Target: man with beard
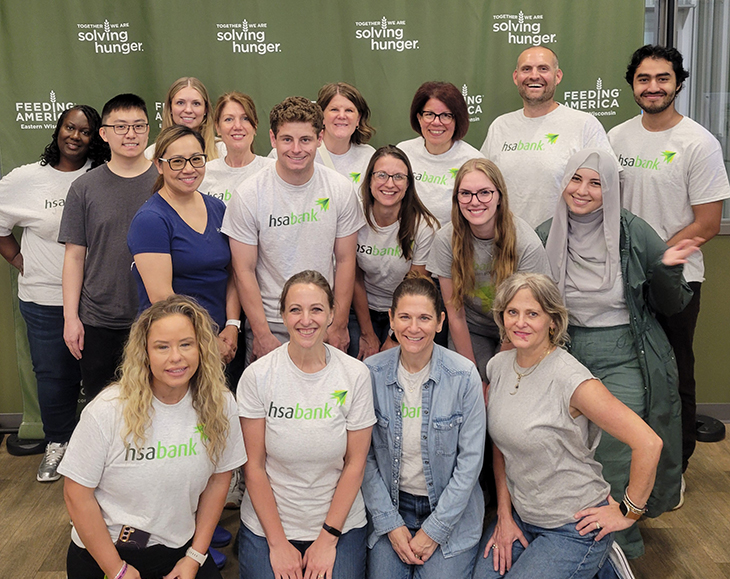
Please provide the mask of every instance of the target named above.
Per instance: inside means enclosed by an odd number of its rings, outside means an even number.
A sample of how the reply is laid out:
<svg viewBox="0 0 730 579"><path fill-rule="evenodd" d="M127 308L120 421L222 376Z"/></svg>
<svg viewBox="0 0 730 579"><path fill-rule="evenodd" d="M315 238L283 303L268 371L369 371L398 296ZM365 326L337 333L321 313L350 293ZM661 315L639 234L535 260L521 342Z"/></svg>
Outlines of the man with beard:
<svg viewBox="0 0 730 579"><path fill-rule="evenodd" d="M604 128L594 116L562 105L554 100L555 91L563 76L558 64L557 55L547 47L531 47L520 54L513 76L513 80L523 101L524 108L500 116L490 126L480 152L499 167L505 178L510 198L510 209L534 227L553 216L556 202L562 190L561 181L567 161L577 151L590 147L611 150Z"/></svg>
<svg viewBox="0 0 730 579"><path fill-rule="evenodd" d="M685 238L700 238L703 244L720 231L723 199L730 198L730 187L720 144L712 134L693 120L680 114L675 107L675 100L689 74L683 67L682 55L675 48L647 45L634 52L627 69L626 80L632 87L635 100L644 113L612 129L608 136L623 168L623 205L630 211L646 220L670 247ZM683 453L683 472L686 468L696 442L696 421L693 337L700 306L701 283L705 279L702 253L698 251L691 255L684 267L684 276L694 292L693 299L682 313L669 317L657 316L674 350L679 373L679 392L682 402ZM677 508L683 503L684 483L683 478L681 498Z"/></svg>

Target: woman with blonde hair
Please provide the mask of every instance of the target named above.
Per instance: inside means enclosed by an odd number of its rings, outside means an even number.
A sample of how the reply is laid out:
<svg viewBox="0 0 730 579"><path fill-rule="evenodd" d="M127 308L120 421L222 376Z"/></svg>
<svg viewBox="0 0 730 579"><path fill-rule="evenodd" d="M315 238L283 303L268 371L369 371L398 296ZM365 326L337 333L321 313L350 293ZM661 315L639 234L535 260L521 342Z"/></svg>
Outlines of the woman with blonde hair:
<svg viewBox="0 0 730 579"><path fill-rule="evenodd" d="M225 154L207 162L206 173L200 188L201 192L218 198L227 205L237 185L274 160L256 155L254 151L254 139L257 133L258 119L256 108L251 97L238 91L231 91L220 96L215 106L214 121L215 128L226 150Z"/></svg>
<svg viewBox="0 0 730 579"><path fill-rule="evenodd" d="M200 80L194 77L181 77L172 84L167 93L163 104L162 121L162 130L176 125L189 127L202 135L205 143L205 152L209 160L215 159L225 155L225 146L215 139L213 117L213 107L206 88ZM147 158L151 160L155 145L151 145L144 153Z"/></svg>
<svg viewBox="0 0 730 579"><path fill-rule="evenodd" d="M499 333L491 313L492 301L499 284L516 271L550 272L546 256L538 237L526 222L511 213L504 179L498 167L489 160L477 158L466 162L457 172L452 198L451 222L437 232L428 260L427 269L438 276L449 322L449 347L476 363L483 381L487 362L498 349L500 342Z"/></svg>
<svg viewBox="0 0 730 579"><path fill-rule="evenodd" d="M247 461L236 417L235 401L227 388L212 322L206 311L189 298L174 295L150 306L133 325L125 349L119 380L102 391L85 409L58 471L66 477L64 496L74 526L67 558L68 577L134 579L153 576L220 578L219 572L206 554L225 499L232 470Z"/></svg>

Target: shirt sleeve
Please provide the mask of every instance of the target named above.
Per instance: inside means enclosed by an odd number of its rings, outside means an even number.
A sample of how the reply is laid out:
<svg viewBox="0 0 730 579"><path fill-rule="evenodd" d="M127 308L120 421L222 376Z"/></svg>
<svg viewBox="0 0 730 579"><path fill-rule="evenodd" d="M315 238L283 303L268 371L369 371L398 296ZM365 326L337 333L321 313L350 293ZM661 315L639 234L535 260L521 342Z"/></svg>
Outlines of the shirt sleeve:
<svg viewBox="0 0 730 579"><path fill-rule="evenodd" d="M133 219L128 232L127 238L127 242L130 252L133 256L138 254L147 253L171 254L171 241L172 233L169 222L161 215L155 211L148 209L143 206L137 213Z"/></svg>
<svg viewBox="0 0 730 579"><path fill-rule="evenodd" d="M11 235L13 228L17 225L22 225L20 222L20 216L15 208L20 204L19 200L23 198L24 194L22 185L16 177L17 173L17 169L12 171L0 180L0 236L6 236Z"/></svg>
<svg viewBox="0 0 730 579"><path fill-rule="evenodd" d="M236 402L231 393L226 393L227 412L230 425L225 449L215 469L215 473L225 472L241 466L247 462L247 455L245 450L243 438L237 411Z"/></svg>
<svg viewBox="0 0 730 579"><path fill-rule="evenodd" d="M346 237L360 230L366 223L363 212L361 203L358 195L356 186L353 184L348 184L347 192L344 196L342 207L338 215L336 237L341 238Z"/></svg>
<svg viewBox="0 0 730 579"><path fill-rule="evenodd" d="M707 153L707 147L698 147L693 156L693 160L689 164L688 186L687 188L691 205L698 205L730 198L730 186L720 144L714 139Z"/></svg>
<svg viewBox="0 0 730 579"><path fill-rule="evenodd" d="M231 200L226 209L221 227L221 231L230 238L248 245L258 246L259 226L257 219L258 205L257 189L249 185L252 179L237 188L233 195Z"/></svg>
<svg viewBox="0 0 730 579"><path fill-rule="evenodd" d="M362 364L361 371L358 372L353 382L352 393L352 402L346 417L347 430L360 430L372 426L376 421L373 404L373 398L370 374L366 366Z"/></svg>
<svg viewBox="0 0 730 579"><path fill-rule="evenodd" d="M428 271L438 276L450 279L452 278L451 270L453 255L451 245L451 227L446 227L441 229L435 234L428 257L426 267Z"/></svg>
<svg viewBox="0 0 730 579"><path fill-rule="evenodd" d="M261 396L263 388L259 386L260 377L261 372L257 372L259 364L252 364L247 367L242 376L238 384L237 393L238 415L241 417L255 419L266 417L265 403Z"/></svg>
<svg viewBox="0 0 730 579"><path fill-rule="evenodd" d="M436 233L433 227L429 226L423 219L419 223L417 232L415 237L415 241L413 249L412 262L413 265L426 265L431 247Z"/></svg>
<svg viewBox="0 0 730 579"><path fill-rule="evenodd" d="M81 246L87 247L88 244L85 227L85 197L74 182L69 189L66 199L63 212L59 232L58 243L70 243Z"/></svg>
<svg viewBox="0 0 730 579"><path fill-rule="evenodd" d="M524 244L520 253L516 271L523 272L528 272L544 274L550 276L551 272L545 249L544 248L536 232L525 224L524 228L520 226L519 235L522 239L520 245Z"/></svg>

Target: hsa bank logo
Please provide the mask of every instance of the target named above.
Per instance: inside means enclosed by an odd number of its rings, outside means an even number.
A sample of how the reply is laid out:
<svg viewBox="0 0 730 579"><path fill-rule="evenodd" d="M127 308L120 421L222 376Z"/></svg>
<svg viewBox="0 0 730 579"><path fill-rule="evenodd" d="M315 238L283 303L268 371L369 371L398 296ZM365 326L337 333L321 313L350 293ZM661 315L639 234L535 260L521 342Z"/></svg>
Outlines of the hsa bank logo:
<svg viewBox="0 0 730 579"><path fill-rule="evenodd" d="M355 38L359 40L362 39L370 40L370 49L373 51L393 51L400 52L418 49L419 40L404 40L404 28L406 24L406 20L389 20L384 16L378 21L367 21L355 22Z"/></svg>
<svg viewBox="0 0 730 579"><path fill-rule="evenodd" d="M319 211L316 207L299 214L292 212L282 216L276 216L270 214L268 222L269 227L277 227L308 223L319 222ZM329 208L330 198L321 198L314 201L322 212L326 212Z"/></svg>
<svg viewBox="0 0 730 579"><path fill-rule="evenodd" d="M520 10L519 14L497 14L493 15L494 22L491 29L495 33L507 33L507 44L528 45L538 46L557 42L557 34L553 33L549 33L543 34L542 25L544 19L544 15L540 14L529 15Z"/></svg>
<svg viewBox="0 0 730 579"><path fill-rule="evenodd" d="M235 54L252 54L263 55L271 53L278 53L282 52L280 43L271 42L267 42L268 23L264 22L254 23L249 22L244 18L241 22L231 23L220 23L216 25L217 29L216 38L217 42L230 42L232 52Z"/></svg>
<svg viewBox="0 0 730 579"><path fill-rule="evenodd" d="M129 23L110 23L106 18L103 23L78 23L77 28L81 30L77 33L77 41L93 44L95 53L98 54L119 54L128 55L134 52L144 52L143 42L129 42Z"/></svg>

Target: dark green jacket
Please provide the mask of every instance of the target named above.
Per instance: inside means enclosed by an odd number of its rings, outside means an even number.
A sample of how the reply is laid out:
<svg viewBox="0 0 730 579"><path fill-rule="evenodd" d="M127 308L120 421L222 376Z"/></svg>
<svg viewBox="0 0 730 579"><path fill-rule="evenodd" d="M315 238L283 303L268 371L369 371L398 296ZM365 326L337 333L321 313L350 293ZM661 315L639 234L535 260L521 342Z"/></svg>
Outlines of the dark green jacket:
<svg viewBox="0 0 730 579"><path fill-rule="evenodd" d="M676 361L672 349L664 332L654 316L654 312L670 315L683 311L693 294L682 275L683 266L664 266L661 261L667 246L646 221L622 209L620 244L621 264L625 299L630 315L630 324L638 357L644 380L647 412L645 420L661 438L664 444L657 470L656 482L647 505L649 517L655 517L673 508L679 502L682 456L681 412ZM545 245L552 221L548 220L537 228L537 233Z"/></svg>

